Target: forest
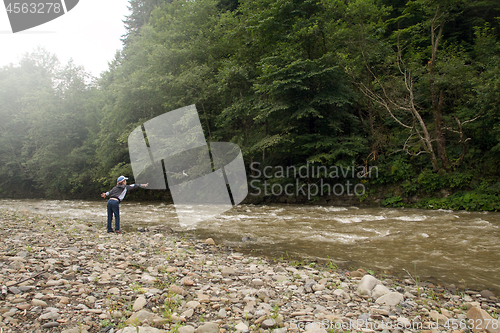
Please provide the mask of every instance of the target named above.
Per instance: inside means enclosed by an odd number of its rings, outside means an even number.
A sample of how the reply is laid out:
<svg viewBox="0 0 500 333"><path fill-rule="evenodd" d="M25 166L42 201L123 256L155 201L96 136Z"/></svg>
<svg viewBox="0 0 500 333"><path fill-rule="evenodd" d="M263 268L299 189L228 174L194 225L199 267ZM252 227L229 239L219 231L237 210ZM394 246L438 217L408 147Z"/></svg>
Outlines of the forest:
<svg viewBox="0 0 500 333"><path fill-rule="evenodd" d="M61 64L55 55L39 48L24 56L18 63L0 68L0 197L97 198L100 192L112 187L118 175L133 175L126 141L131 131L148 120L169 111L192 104L196 105L207 141L230 142L240 145L248 173L253 162L261 168L309 165L378 167L378 177L360 180L369 185L360 202L385 190L384 205L397 207L411 203L413 207L478 210L500 210L500 2L492 0L129 0L130 15L123 19L128 33L122 37L123 46L100 77L93 77L75 63ZM137 195L161 197L163 193L142 191ZM309 178L299 180L305 183L319 181ZM283 177L274 182L287 182Z"/></svg>

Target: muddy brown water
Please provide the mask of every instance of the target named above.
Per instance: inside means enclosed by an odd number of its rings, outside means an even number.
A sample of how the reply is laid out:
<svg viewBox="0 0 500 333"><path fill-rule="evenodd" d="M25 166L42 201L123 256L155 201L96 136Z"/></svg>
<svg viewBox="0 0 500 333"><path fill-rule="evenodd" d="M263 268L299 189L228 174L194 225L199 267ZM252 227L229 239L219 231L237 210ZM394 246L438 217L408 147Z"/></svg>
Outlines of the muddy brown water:
<svg viewBox="0 0 500 333"><path fill-rule="evenodd" d="M443 284L455 284L477 289L488 288L500 293L500 213L409 209L368 208L303 205L239 205L215 218L191 226L191 232L200 238L211 237L219 243L245 250L278 257L306 256L332 259L353 268L363 267L402 276L406 274L403 268L421 279ZM26 210L65 219L77 219L92 222L102 226L105 233L106 201L22 200L0 200L0 208ZM125 201L121 205L122 228L126 230L151 225L164 224L176 231L186 231L179 225L173 205L162 203L138 203Z"/></svg>

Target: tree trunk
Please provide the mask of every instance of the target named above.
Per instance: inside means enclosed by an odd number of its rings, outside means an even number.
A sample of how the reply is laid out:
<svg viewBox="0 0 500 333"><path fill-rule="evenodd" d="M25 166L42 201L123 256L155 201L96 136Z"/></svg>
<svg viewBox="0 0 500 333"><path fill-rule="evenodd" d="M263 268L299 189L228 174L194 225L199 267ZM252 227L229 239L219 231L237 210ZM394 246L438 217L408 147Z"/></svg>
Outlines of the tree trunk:
<svg viewBox="0 0 500 333"><path fill-rule="evenodd" d="M433 106L435 126L435 137L437 145L437 153L438 157L441 162L443 168L449 171L450 163L446 151L446 139L444 133L444 127L442 113L441 109L443 98L443 90L440 90L439 97L435 96L433 98ZM432 90L435 90L435 87L431 87ZM434 92L436 96L437 94Z"/></svg>
<svg viewBox="0 0 500 333"><path fill-rule="evenodd" d="M430 89L432 109L433 110L435 127L435 137L437 148L437 155L442 167L446 170L450 170L450 163L446 151L446 139L444 133L444 126L442 114L443 92L442 88L438 94L438 89L434 79L434 66L436 61L438 48L444 25L444 20L441 21L443 14L439 12L439 6L438 6L430 27L432 52L431 59L428 64L430 76L431 76L430 83ZM439 25L438 23L441 19Z"/></svg>

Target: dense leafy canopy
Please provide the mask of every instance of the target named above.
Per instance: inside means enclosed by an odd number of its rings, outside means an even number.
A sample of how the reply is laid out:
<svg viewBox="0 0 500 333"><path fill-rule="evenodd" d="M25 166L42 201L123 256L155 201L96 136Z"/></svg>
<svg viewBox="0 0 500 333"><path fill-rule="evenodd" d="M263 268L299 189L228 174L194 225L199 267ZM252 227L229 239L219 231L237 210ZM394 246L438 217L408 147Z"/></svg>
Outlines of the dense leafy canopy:
<svg viewBox="0 0 500 333"><path fill-rule="evenodd" d="M377 165L381 171L378 183L399 184L401 194L409 196L423 191L428 193L445 188L468 190L496 184L499 174L500 124L500 4L494 0L348 0L201 0L129 0L130 14L124 22L127 28L123 48L99 79L91 78L73 62L61 67L54 55L39 49L27 55L17 64L0 68L0 190L3 195L42 195L54 197L89 197L111 184L118 174L131 174L126 140L131 130L151 118L182 106L196 104L207 140L234 142L241 146L246 164L259 161L261 166L318 164L325 165ZM433 188L422 174L446 179Z"/></svg>

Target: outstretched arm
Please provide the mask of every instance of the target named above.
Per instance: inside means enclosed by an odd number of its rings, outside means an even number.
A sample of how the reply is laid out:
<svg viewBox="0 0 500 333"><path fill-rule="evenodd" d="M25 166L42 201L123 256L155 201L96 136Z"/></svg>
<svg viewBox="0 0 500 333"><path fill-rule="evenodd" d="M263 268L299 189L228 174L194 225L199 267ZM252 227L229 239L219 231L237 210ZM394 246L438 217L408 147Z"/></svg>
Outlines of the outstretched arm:
<svg viewBox="0 0 500 333"><path fill-rule="evenodd" d="M131 191L133 190L137 190L137 189L142 187L143 188L148 187L149 183L144 184L136 183L135 184L129 185L127 185L127 189Z"/></svg>

